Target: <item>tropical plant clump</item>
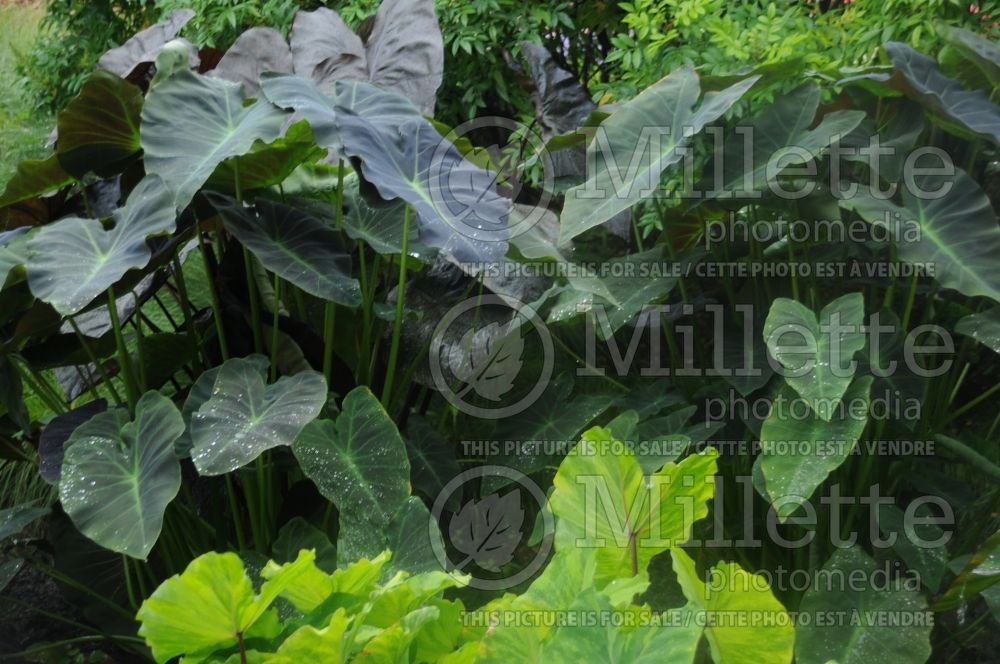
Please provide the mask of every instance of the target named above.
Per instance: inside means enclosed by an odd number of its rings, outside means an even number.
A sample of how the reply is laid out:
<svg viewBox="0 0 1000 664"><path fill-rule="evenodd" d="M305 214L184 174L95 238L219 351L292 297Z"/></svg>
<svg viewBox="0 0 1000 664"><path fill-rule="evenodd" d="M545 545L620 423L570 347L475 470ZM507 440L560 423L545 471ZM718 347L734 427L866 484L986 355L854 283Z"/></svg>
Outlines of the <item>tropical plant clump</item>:
<svg viewBox="0 0 1000 664"><path fill-rule="evenodd" d="M50 497L15 503L0 474L0 599L58 622L61 630L9 650L21 657L52 661L259 662L632 662L809 664L989 658L1000 610L999 417L1000 260L1000 47L978 33L939 23L934 37L948 47L939 61L898 40L880 45L883 61L811 70L781 49L756 68L714 75L681 63L656 81L623 80L636 94L604 104L540 40L503 45L531 100L531 122L481 117L453 128L435 117L449 72L444 36L432 0L385 0L360 28L326 6L295 13L288 30L256 25L215 50L178 36L199 14L182 7L105 53L58 117L51 156L22 162L0 197L0 449L5 465L39 477ZM50 578L74 614L34 604L18 589L27 578ZM645 7L684 6L688 23L702 16L690 2Z"/></svg>

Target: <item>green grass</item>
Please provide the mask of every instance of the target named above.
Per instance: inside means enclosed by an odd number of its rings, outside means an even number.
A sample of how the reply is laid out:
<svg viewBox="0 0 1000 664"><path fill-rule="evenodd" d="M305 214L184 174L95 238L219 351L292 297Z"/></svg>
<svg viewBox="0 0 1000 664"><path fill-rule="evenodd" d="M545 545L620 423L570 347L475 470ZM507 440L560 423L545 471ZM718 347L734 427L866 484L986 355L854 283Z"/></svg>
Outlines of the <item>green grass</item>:
<svg viewBox="0 0 1000 664"><path fill-rule="evenodd" d="M47 154L46 140L54 124L54 119L49 115L36 109L27 86L17 70L19 62L33 47L41 21L45 14L44 3L0 3L0 89L3 93L0 97L0 191L4 187L21 160L29 158L39 158Z"/></svg>

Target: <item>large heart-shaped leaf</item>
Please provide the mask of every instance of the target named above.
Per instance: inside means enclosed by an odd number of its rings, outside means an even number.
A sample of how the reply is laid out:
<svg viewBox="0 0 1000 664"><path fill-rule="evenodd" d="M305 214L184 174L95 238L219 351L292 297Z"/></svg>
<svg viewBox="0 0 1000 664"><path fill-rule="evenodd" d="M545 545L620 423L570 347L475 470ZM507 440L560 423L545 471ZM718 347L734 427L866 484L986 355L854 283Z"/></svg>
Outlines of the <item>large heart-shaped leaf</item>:
<svg viewBox="0 0 1000 664"><path fill-rule="evenodd" d="M358 306L361 300L359 283L351 276L351 257L340 248L338 235L322 221L294 208L264 199L258 199L252 208L227 196L209 193L209 200L223 216L225 227L270 270L312 295L347 306Z"/></svg>
<svg viewBox="0 0 1000 664"><path fill-rule="evenodd" d="M795 659L802 664L825 664L832 660L842 664L864 664L882 659L890 652L895 663L916 664L926 662L931 653L930 638L932 623L925 620L903 620L905 616L916 618L926 612L926 603L918 592L901 586L899 581L889 581L884 588L876 587L880 566L856 545L847 549L837 549L822 569L826 578L837 579L861 578L863 583L814 584L803 596L799 611L810 616L810 620L800 621L796 629ZM821 622L817 616L840 616L846 619ZM864 617L859 621L850 618L855 615ZM879 616L894 618L891 623Z"/></svg>
<svg viewBox="0 0 1000 664"><path fill-rule="evenodd" d="M692 608L705 614L702 619L695 619L696 624L703 624L713 660L716 664L741 664L747 661L748 653L752 653L752 661L756 664L791 664L795 637L792 620L787 614L783 605L775 598L766 581L746 571L736 563L717 563L708 577L699 575L694 562L682 548L672 548L673 568L684 595ZM739 621L723 619L711 620L713 615L746 616L753 615L771 618L750 624ZM712 586L705 585L704 578L712 579Z"/></svg>
<svg viewBox="0 0 1000 664"><path fill-rule="evenodd" d="M282 34L272 28L264 27L253 27L242 33L227 51L209 75L242 84L246 96L256 97L260 90L260 75L265 72L292 73L292 52Z"/></svg>
<svg viewBox="0 0 1000 664"><path fill-rule="evenodd" d="M136 67L141 64L154 62L165 45L172 41L181 30L196 14L192 9L179 9L172 12L166 21L154 25L136 34L122 45L104 53L98 61L98 68L108 71L120 77L128 77ZM196 66L199 62L196 48L188 43L190 50L190 66Z"/></svg>
<svg viewBox="0 0 1000 664"><path fill-rule="evenodd" d="M184 209L224 159L248 153L256 140L271 141L280 136L286 113L272 105L261 102L245 105L245 96L241 84L204 76L181 69L152 88L147 97L142 114L141 137L147 171L160 175L173 195L177 210Z"/></svg>
<svg viewBox="0 0 1000 664"><path fill-rule="evenodd" d="M864 347L864 299L861 293L851 293L838 298L823 308L818 319L814 313L797 301L780 297L773 301L764 326L764 338L771 355L783 368L782 374L786 383L807 401L810 407L822 420L829 422L839 401L850 385L856 369L852 359L855 353Z"/></svg>
<svg viewBox="0 0 1000 664"><path fill-rule="evenodd" d="M756 461L766 482L766 491L771 502L782 501L776 510L779 518L783 519L792 514L799 506L799 502L791 500L794 496L806 501L834 469L838 468L851 454L868 420L871 376L858 376L851 384L841 401L841 407L834 410L831 419L826 422L811 411L804 415L792 406L798 397L792 388L786 386L773 403L771 410L761 429L761 452Z"/></svg>
<svg viewBox="0 0 1000 664"><path fill-rule="evenodd" d="M79 311L125 275L129 270L145 267L152 255L146 241L150 237L174 231L176 214L172 204L172 196L158 176L147 176L135 187L124 206L112 214L113 228L107 231L99 220L69 217L44 227L34 234L28 244L29 257L27 267L29 284L36 297L51 304L62 315L70 315Z"/></svg>
<svg viewBox="0 0 1000 664"><path fill-rule="evenodd" d="M952 178L939 175L916 174L913 178L915 188L903 187L901 207L860 187L856 197L841 200L841 206L855 211L868 222L888 229L895 240L899 256L905 261L923 266L932 266L934 277L943 286L970 296L982 295L1000 302L1000 274L994 269L996 256L1000 254L1000 227L989 199L972 178L957 168Z"/></svg>
<svg viewBox="0 0 1000 664"><path fill-rule="evenodd" d="M190 432L192 444L191 457L201 475L218 475L233 471L251 462L266 450L283 445L291 445L307 425L318 417L327 400L327 387L322 375L314 371L304 371L291 377L285 376L272 385L265 385L267 364L252 357L231 359L224 363L215 378L211 396L191 415Z"/></svg>
<svg viewBox="0 0 1000 664"><path fill-rule="evenodd" d="M184 430L183 418L171 401L157 392L148 392L137 402L134 421L126 409L117 409L98 414L75 430L66 443L59 489L62 506L79 530L89 538L104 547L136 558L145 559L158 539L167 505L176 496L181 484L181 467L174 454L174 442Z"/></svg>
<svg viewBox="0 0 1000 664"><path fill-rule="evenodd" d="M207 553L193 560L182 574L173 576L160 585L143 603L137 615L140 624L139 635L146 639L156 661L162 664L180 655L208 655L216 650L235 646L240 638L255 638L254 627L278 596L309 578L314 567L314 551L302 550L295 561L270 570L270 575L257 594L240 558L236 553ZM266 634L273 639L278 634Z"/></svg>
<svg viewBox="0 0 1000 664"><path fill-rule="evenodd" d="M657 191L663 171L679 161L684 153L683 149L704 126L724 114L756 82L757 77L749 78L721 91L706 94L700 106L695 107L700 93L697 73L688 66L672 73L623 105L601 124L587 149L588 166L593 169L585 183L568 190L561 218L560 243L564 244L581 233L602 223Z"/></svg>
<svg viewBox="0 0 1000 664"><path fill-rule="evenodd" d="M67 172L79 178L92 171L103 177L111 176L121 171L140 150L139 123L143 100L142 91L136 86L108 72L97 71L86 82L79 93L59 115L56 152L60 163Z"/></svg>
<svg viewBox="0 0 1000 664"><path fill-rule="evenodd" d="M815 128L811 128L819 106L821 93L818 83L810 81L781 97L749 121L740 123L740 133L730 132L725 139L722 172L709 172L709 181L700 184L706 196L725 198L758 195L774 185L781 168L805 162L809 156L814 157L840 136L845 136L861 123L865 116L864 111L834 111L826 114Z"/></svg>
<svg viewBox="0 0 1000 664"><path fill-rule="evenodd" d="M403 98L365 83L339 84L335 100L336 120L345 153L360 159L365 178L374 183L383 199L401 198L415 209L420 219L421 241L438 248L458 262L496 262L507 252L506 233L510 203L495 191L495 176L471 163L424 118L407 112Z"/></svg>
<svg viewBox="0 0 1000 664"><path fill-rule="evenodd" d="M442 82L444 67L443 41L432 0L383 0L376 13L371 34L366 41L367 68L370 80L380 86L407 97L418 107L423 115L433 116L437 89Z"/></svg>
<svg viewBox="0 0 1000 664"><path fill-rule="evenodd" d="M631 451L617 452L619 444L607 430L596 427L584 433L581 442L564 458L553 481L555 489L550 499L551 511L557 516L556 549L579 547L596 549L598 588L617 578L634 576L644 571L653 557L671 547L678 546L689 538L694 523L708 514L707 502L713 497L717 453L712 447L677 464L669 463L647 480L635 455Z"/></svg>
<svg viewBox="0 0 1000 664"><path fill-rule="evenodd" d="M347 26L336 12L324 7L320 7L313 11L299 11L294 18L290 39L295 75L315 82L321 90L332 94L334 82L338 80L363 80L367 78L366 54L361 39Z"/></svg>
<svg viewBox="0 0 1000 664"><path fill-rule="evenodd" d="M947 539L943 529L937 525L933 509L925 502L917 506L909 515L896 505L888 504L879 505L877 514L878 526L884 541L894 538L895 542L891 546L893 551L905 562L908 567L919 575L919 581L932 592L937 593L948 570L950 556L945 543Z"/></svg>
<svg viewBox="0 0 1000 664"><path fill-rule="evenodd" d="M319 420L308 424L291 447L304 472L317 486L323 495L337 505L342 514L348 512L388 521L409 496L409 480L410 468L405 445L395 425L375 396L365 387L357 387L344 398L341 412L335 421Z"/></svg>
<svg viewBox="0 0 1000 664"><path fill-rule="evenodd" d="M865 76L901 92L944 120L945 127L954 126L962 131L1000 144L1000 108L991 102L986 93L980 90L966 91L959 82L944 75L933 59L918 52L906 43L889 41L884 47L895 69L892 75L880 74L871 74Z"/></svg>

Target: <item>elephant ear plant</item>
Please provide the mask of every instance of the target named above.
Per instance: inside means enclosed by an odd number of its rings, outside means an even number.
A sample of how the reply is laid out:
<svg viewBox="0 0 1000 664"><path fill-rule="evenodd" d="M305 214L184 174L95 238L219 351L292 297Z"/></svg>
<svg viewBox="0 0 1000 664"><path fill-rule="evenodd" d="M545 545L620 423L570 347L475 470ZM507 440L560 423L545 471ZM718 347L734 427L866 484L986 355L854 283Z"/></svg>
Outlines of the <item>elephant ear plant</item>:
<svg viewBox="0 0 1000 664"><path fill-rule="evenodd" d="M51 484L51 500L1 506L0 592L28 568L49 575L80 609L72 628L156 662L483 662L583 660L801 664L889 660L914 664L972 643L997 612L1000 363L1000 249L996 48L971 34L948 32L963 78L901 43L886 44L884 66L806 75L774 67L720 79L683 66L634 96L600 108L551 54L526 46L545 137L532 146L530 125L504 129L500 151L474 144L490 132L454 130L431 119L443 73L442 41L431 0L386 0L357 33L329 8L296 14L289 38L263 25L247 31L220 57L176 38L192 15L183 10L111 51L59 118L52 156L22 163L0 197L0 456ZM910 584L844 591L787 582L779 575L870 575L885 563ZM917 616L908 623L843 622L830 629L802 617L854 610ZM876 142L897 151L878 163L868 158ZM947 151L952 169L934 169L924 160ZM760 617L759 625L717 619L731 613Z"/></svg>

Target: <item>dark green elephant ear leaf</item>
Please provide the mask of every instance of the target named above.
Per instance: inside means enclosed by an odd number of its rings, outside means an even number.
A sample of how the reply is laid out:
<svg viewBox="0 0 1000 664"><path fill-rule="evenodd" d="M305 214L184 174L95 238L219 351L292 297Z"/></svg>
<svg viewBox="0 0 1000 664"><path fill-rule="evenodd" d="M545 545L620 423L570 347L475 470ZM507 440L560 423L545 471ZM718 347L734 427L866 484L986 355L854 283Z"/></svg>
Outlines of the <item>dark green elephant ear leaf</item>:
<svg viewBox="0 0 1000 664"><path fill-rule="evenodd" d="M906 43L889 41L884 47L895 69L892 74L870 74L863 77L904 94L938 117L946 129L965 136L985 138L1000 146L1000 108L991 102L986 93L980 90L972 91L964 89L960 83L944 74L933 59L918 52Z"/></svg>
<svg viewBox="0 0 1000 664"><path fill-rule="evenodd" d="M208 194L210 201L222 215L226 228L259 259L264 267L315 296L347 306L357 306L361 301L359 284L351 275L351 257L339 248L339 235L322 221L302 211L264 199L258 199L253 207L249 207L229 197L216 194Z"/></svg>
<svg viewBox="0 0 1000 664"><path fill-rule="evenodd" d="M915 589L906 588L900 581L889 582L892 587L879 591L873 587L879 584L870 581L860 584L842 584L816 583L804 594L799 610L799 614L808 614L811 620L799 622L795 630L795 661L804 664L825 664L833 660L843 664L860 664L879 660L891 651L893 661L902 664L924 663L931 655L930 638L932 623L926 620L885 624L879 620L851 620L852 615L868 616L919 617L928 609L923 598ZM837 550L822 568L829 578L850 578L873 579L880 565L857 546ZM821 615L842 615L848 618L823 624L816 620Z"/></svg>
<svg viewBox="0 0 1000 664"><path fill-rule="evenodd" d="M758 79L753 76L722 91L707 93L699 104L700 91L698 75L691 67L684 67L672 73L624 104L601 124L600 137L589 144L587 152L594 166L586 182L567 191L560 231L560 244L565 244L580 234L609 220L657 190L662 173L682 159L685 147L695 133L700 132L704 126L720 117L747 92ZM670 132L657 139L650 139L648 132L653 127ZM629 163L642 164L638 169L628 168Z"/></svg>
<svg viewBox="0 0 1000 664"><path fill-rule="evenodd" d="M124 78L129 76L140 64L153 63L166 44L173 41L182 28L197 14L191 9L180 9L172 12L166 21L154 25L136 34L120 46L106 52L98 61L98 68ZM192 67L197 66L199 62L196 48L188 43L190 54L190 63Z"/></svg>
<svg viewBox="0 0 1000 664"><path fill-rule="evenodd" d="M148 392L137 402L134 421L124 408L100 413L76 429L66 443L59 490L62 506L80 531L102 547L141 559L146 558L159 537L166 507L179 491L181 480L180 465L174 453L174 442L184 431L183 419L171 401L157 392Z"/></svg>
<svg viewBox="0 0 1000 664"><path fill-rule="evenodd" d="M345 565L363 558L373 559L384 550L394 552L387 568L390 572L404 571L410 574L438 571L444 571L437 555L444 550L444 541L435 519L420 498L412 496L406 500L389 521L356 514L341 514L337 553L340 564Z"/></svg>
<svg viewBox="0 0 1000 664"><path fill-rule="evenodd" d="M986 38L964 29L939 23L938 28L939 33L945 41L957 50L960 54L978 67L993 86L1000 86L1000 46Z"/></svg>
<svg viewBox="0 0 1000 664"><path fill-rule="evenodd" d="M986 296L1000 303L1000 273L995 268L996 255L1000 255L1000 228L997 224L997 216L987 195L972 178L959 168L951 177L935 174L916 174L913 179L914 187L904 187L900 206L861 187L857 196L839 201L842 207L853 210L869 223L885 228L891 233L900 256L903 260L916 265L934 265L934 277L944 288L953 289L969 296ZM901 221L886 226L886 219ZM911 231L919 227L919 235Z"/></svg>
<svg viewBox="0 0 1000 664"><path fill-rule="evenodd" d="M73 177L65 171L55 154L43 160L25 160L19 164L15 173L7 183L2 195L0 195L0 208L9 206L50 192L73 183Z"/></svg>
<svg viewBox="0 0 1000 664"><path fill-rule="evenodd" d="M295 517L282 526L272 546L272 558L279 563L289 563L294 561L302 549L311 549L316 551L316 565L326 573L333 573L337 566L337 553L327 534L301 517Z"/></svg>
<svg viewBox="0 0 1000 664"><path fill-rule="evenodd" d="M403 98L365 83L338 84L335 119L346 154L361 159L363 176L375 185L382 197L389 200L401 199L412 206L419 217L421 242L439 249L448 257L460 263L494 262L506 255L510 202L497 193L494 175L466 160L455 146L442 137L428 120L406 108L412 106Z"/></svg>
<svg viewBox="0 0 1000 664"><path fill-rule="evenodd" d="M286 113L271 104L260 102L246 105L242 84L200 75L187 70L179 70L152 87L142 112L141 139L147 171L159 175L173 194L178 211L184 209L224 160L250 152L257 140L271 142L281 135Z"/></svg>
<svg viewBox="0 0 1000 664"><path fill-rule="evenodd" d="M307 424L318 417L327 399L327 386L321 374L311 370L283 377L271 385L265 383L267 363L251 358L234 358L224 363L216 375L210 398L202 403L192 415L190 424L191 458L201 475L218 475L233 471L251 462L268 449L293 443Z"/></svg>
<svg viewBox="0 0 1000 664"><path fill-rule="evenodd" d="M141 151L139 127L143 98L142 91L134 85L108 72L97 70L84 85L80 92L59 115L56 152L60 163L66 171L79 179L91 171L105 178L118 173Z"/></svg>
<svg viewBox="0 0 1000 664"><path fill-rule="evenodd" d="M366 387L357 387L344 398L341 412L335 421L318 420L308 425L295 442L292 449L304 472L317 486L322 494L336 505L340 511L367 515L372 519L390 520L395 512L409 497L410 466L405 445L394 423L374 395Z"/></svg>
<svg viewBox="0 0 1000 664"><path fill-rule="evenodd" d="M27 273L30 287L35 296L51 305L62 315L75 314L117 282L130 270L146 267L152 255L146 238L173 232L175 225L175 212L171 203L172 197L158 176L147 176L135 187L124 206L112 214L114 228L106 231L100 220L69 217L44 227L34 233L28 243Z"/></svg>

